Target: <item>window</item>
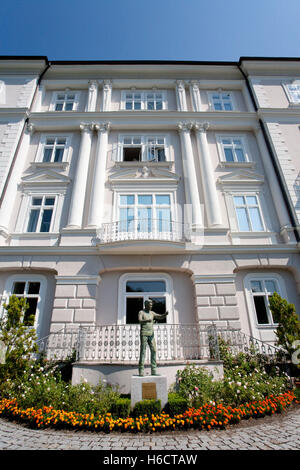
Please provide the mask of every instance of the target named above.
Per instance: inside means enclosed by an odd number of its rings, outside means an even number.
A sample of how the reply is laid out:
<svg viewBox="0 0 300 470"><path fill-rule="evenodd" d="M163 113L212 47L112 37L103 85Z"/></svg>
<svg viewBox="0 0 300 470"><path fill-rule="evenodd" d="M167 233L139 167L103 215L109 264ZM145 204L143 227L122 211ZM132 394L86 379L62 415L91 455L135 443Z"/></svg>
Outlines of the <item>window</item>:
<svg viewBox="0 0 300 470"><path fill-rule="evenodd" d="M166 109L165 93L158 91L122 91L122 105L123 109L128 110L161 110Z"/></svg>
<svg viewBox="0 0 300 470"><path fill-rule="evenodd" d="M296 104L300 104L300 84L286 84L285 87L287 94L288 97L290 102Z"/></svg>
<svg viewBox="0 0 300 470"><path fill-rule="evenodd" d="M219 140L221 148L221 156L223 161L229 162L233 162L238 163L247 162L248 160L247 154L245 149L245 145L242 138L237 136L219 136Z"/></svg>
<svg viewBox="0 0 300 470"><path fill-rule="evenodd" d="M227 92L215 92L209 94L210 101L212 108L216 111L230 111L234 110L232 97L231 93Z"/></svg>
<svg viewBox="0 0 300 470"><path fill-rule="evenodd" d="M174 321L173 317L172 298L171 294L172 290L172 279L168 274L162 273L144 273L141 272L137 273L124 274L120 277L118 299L118 323L127 324L138 324L138 312L143 309L146 300L152 300L153 304L152 310L157 313L162 314L168 310L169 314L167 318L160 321L163 323L171 323Z"/></svg>
<svg viewBox="0 0 300 470"><path fill-rule="evenodd" d="M10 296L14 294L18 297L22 297L26 298L29 307L24 314L23 319L25 326L31 327L33 326L36 330L38 338L41 337L42 320L47 284L47 278L42 275L32 274L28 275L20 274L16 274L9 277L6 282L2 302L7 304ZM1 316L5 312L1 309ZM49 297L49 292L46 293Z"/></svg>
<svg viewBox="0 0 300 470"><path fill-rule="evenodd" d="M152 300L153 304L153 312L161 314L166 312L166 282L163 280L138 280L131 280L126 282L126 324L134 324L138 323L138 312L144 308L144 304L146 300ZM160 322L166 323L166 319L164 319Z"/></svg>
<svg viewBox="0 0 300 470"><path fill-rule="evenodd" d="M166 161L166 138L163 136L143 136L139 135L135 136L131 135L121 136L120 142L121 154L119 157L119 161L130 162L137 162L141 161L150 162L162 162Z"/></svg>
<svg viewBox="0 0 300 470"><path fill-rule="evenodd" d="M242 195L233 196L235 211L238 224L239 231L243 231L247 232L254 231L264 231L264 226L262 220L261 213L259 205L258 197L255 195L248 195L246 196Z"/></svg>
<svg viewBox="0 0 300 470"><path fill-rule="evenodd" d="M52 104L52 109L56 111L72 111L77 109L78 99L77 93L68 91L69 92L58 92L54 93Z"/></svg>
<svg viewBox="0 0 300 470"><path fill-rule="evenodd" d="M128 110L141 110L142 108L142 94L140 93L126 93L125 98L125 109Z"/></svg>
<svg viewBox="0 0 300 470"><path fill-rule="evenodd" d="M250 281L251 294L255 310L256 316L256 320L258 325L271 325L277 323L276 319L273 318L272 313L269 307L269 303L268 298L275 292L279 292L277 280L272 278L266 279L254 279Z"/></svg>
<svg viewBox="0 0 300 470"><path fill-rule="evenodd" d="M51 232L51 224L56 198L53 196L35 196L31 198L29 210L29 217L27 227L27 232Z"/></svg>
<svg viewBox="0 0 300 470"><path fill-rule="evenodd" d="M34 326L37 309L38 303L40 299L40 291L41 283L37 281L27 281L23 280L21 281L15 281L13 284L11 293L18 297L25 298L29 307L24 314L23 321L24 325L29 326Z"/></svg>
<svg viewBox="0 0 300 470"><path fill-rule="evenodd" d="M64 154L66 147L67 140L66 137L48 137L45 142L43 150L43 157L42 161L45 162L55 162L55 163L64 161L63 160Z"/></svg>
<svg viewBox="0 0 300 470"><path fill-rule="evenodd" d="M149 110L162 110L163 108L163 97L162 93L156 93L152 92L154 93L146 93L146 100L145 98L146 105L146 109Z"/></svg>
<svg viewBox="0 0 300 470"><path fill-rule="evenodd" d="M119 197L118 211L119 219L119 232L132 232L136 234L156 234L165 232L170 233L172 220L171 213L171 199L170 194L120 194Z"/></svg>
<svg viewBox="0 0 300 470"><path fill-rule="evenodd" d="M148 137L147 140L147 160L150 161L162 162L165 161L165 147L164 138L154 137Z"/></svg>

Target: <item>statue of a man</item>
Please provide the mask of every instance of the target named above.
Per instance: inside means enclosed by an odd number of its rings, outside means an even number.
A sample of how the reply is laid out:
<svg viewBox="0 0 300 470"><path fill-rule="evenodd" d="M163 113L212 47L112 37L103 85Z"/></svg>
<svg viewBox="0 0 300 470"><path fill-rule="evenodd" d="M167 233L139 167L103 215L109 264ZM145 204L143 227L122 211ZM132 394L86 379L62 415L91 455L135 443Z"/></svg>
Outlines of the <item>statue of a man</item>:
<svg viewBox="0 0 300 470"><path fill-rule="evenodd" d="M168 311L164 314L158 314L152 311L151 311L153 303L150 299L145 302L144 310L141 310L138 315L138 319L141 326L140 333L140 347L139 370L139 375L144 377L144 367L145 355L147 344L149 345L151 354L151 375L157 375L156 370L156 342L155 342L153 325L155 318L160 320L164 318L168 315Z"/></svg>

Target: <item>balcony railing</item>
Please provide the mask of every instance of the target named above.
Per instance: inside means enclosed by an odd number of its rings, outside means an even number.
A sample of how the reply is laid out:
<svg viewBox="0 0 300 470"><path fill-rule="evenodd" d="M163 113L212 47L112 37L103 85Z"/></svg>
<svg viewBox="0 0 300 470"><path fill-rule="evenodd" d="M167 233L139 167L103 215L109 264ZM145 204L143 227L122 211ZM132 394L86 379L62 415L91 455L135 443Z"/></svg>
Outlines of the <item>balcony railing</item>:
<svg viewBox="0 0 300 470"><path fill-rule="evenodd" d="M157 361L162 362L204 360L211 359L220 360L219 345L220 337L225 340L233 353L245 352L243 353L255 352L273 359L280 353L284 361L285 357L280 349L247 335L239 330L218 328L213 324L208 325L190 324L154 324L157 352ZM109 325L65 329L51 334L39 342L39 350L44 353L47 359L62 360L76 352L77 361L92 361L104 363L137 363L139 359L140 341L140 325ZM146 361L149 361L149 347L148 349Z"/></svg>
<svg viewBox="0 0 300 470"><path fill-rule="evenodd" d="M191 239L191 225L168 220L150 219L134 219L103 224L97 232L97 236L101 243L108 243L120 241L139 240L151 240L166 241L183 242Z"/></svg>

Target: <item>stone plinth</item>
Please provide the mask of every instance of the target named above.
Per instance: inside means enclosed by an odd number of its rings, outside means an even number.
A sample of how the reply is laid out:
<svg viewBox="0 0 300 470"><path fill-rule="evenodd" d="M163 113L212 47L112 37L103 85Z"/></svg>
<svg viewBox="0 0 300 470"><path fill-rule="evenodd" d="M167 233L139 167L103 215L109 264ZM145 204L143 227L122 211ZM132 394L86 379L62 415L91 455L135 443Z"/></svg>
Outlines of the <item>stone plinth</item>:
<svg viewBox="0 0 300 470"><path fill-rule="evenodd" d="M163 409L166 404L168 400L167 383L167 376L156 376L151 375L143 377L137 376L131 376L131 407L133 408L136 403L145 399L153 399L160 400L162 409Z"/></svg>

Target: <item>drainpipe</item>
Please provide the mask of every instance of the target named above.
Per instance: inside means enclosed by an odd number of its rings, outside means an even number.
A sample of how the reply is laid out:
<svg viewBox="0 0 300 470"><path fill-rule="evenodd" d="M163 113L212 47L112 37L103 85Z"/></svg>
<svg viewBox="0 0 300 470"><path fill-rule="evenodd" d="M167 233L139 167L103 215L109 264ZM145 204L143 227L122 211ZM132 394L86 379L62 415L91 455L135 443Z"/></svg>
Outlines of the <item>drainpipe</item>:
<svg viewBox="0 0 300 470"><path fill-rule="evenodd" d="M271 160L278 181L289 216L297 243L300 243L300 236L297 228L297 221L294 214L293 208L290 202L289 198L279 167L277 160L272 148L269 137L266 130L265 123L259 117L259 123ZM247 76L242 69L239 62L237 63L237 67L243 76L244 79L255 110L258 113L258 107L256 103L254 95Z"/></svg>
<svg viewBox="0 0 300 470"><path fill-rule="evenodd" d="M35 100L36 94L42 79L44 75L50 67L51 66L51 62L49 62L47 58L46 61L46 66L39 76L37 83L32 100L31 101L30 106L28 111L26 111L26 116L20 137L19 138L9 170L6 179L0 200L0 207L1 207L6 191L9 180L15 164L16 158L20 148L21 143L23 139L24 133L27 125L29 121L29 116L32 109L32 106Z"/></svg>

